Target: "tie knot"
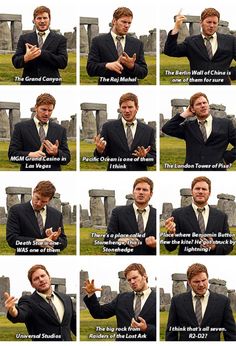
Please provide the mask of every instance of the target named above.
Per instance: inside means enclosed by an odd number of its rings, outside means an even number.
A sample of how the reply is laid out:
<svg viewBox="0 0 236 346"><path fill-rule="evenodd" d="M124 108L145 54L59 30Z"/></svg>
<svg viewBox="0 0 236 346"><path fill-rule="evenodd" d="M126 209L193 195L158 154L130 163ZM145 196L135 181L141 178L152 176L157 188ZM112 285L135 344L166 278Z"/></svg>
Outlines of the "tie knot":
<svg viewBox="0 0 236 346"><path fill-rule="evenodd" d="M201 300L201 298L204 298L204 295L195 295L196 300Z"/></svg>
<svg viewBox="0 0 236 346"><path fill-rule="evenodd" d="M123 38L124 40L124 36L121 36L117 35L116 37L117 41L121 41Z"/></svg>
<svg viewBox="0 0 236 346"><path fill-rule="evenodd" d="M41 125L42 127L46 125L48 123L41 122L38 123L40 127Z"/></svg>
<svg viewBox="0 0 236 346"><path fill-rule="evenodd" d="M207 120L201 120L203 121L199 121L200 126L201 125L205 125L207 122Z"/></svg>
<svg viewBox="0 0 236 346"><path fill-rule="evenodd" d="M142 292L137 292L134 294L138 297L141 297L145 294Z"/></svg>
<svg viewBox="0 0 236 346"><path fill-rule="evenodd" d="M214 36L210 36L209 37L205 37L203 38L207 41L210 41L213 37Z"/></svg>
<svg viewBox="0 0 236 346"><path fill-rule="evenodd" d="M42 37L47 33L43 32L38 32L38 34L41 38Z"/></svg>
<svg viewBox="0 0 236 346"><path fill-rule="evenodd" d="M197 210L200 214L201 213L205 211L205 207L203 208L197 208Z"/></svg>
<svg viewBox="0 0 236 346"><path fill-rule="evenodd" d="M137 209L137 212L140 214L144 213L146 210L147 209Z"/></svg>
<svg viewBox="0 0 236 346"><path fill-rule="evenodd" d="M135 124L132 122L126 122L126 126L129 127L133 126Z"/></svg>

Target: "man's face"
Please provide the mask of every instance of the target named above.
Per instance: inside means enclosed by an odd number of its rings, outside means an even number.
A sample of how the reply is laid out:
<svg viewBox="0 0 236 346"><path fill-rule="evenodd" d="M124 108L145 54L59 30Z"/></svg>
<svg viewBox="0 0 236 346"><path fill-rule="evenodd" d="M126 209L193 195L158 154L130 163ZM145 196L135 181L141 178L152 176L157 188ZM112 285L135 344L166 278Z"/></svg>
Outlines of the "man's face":
<svg viewBox="0 0 236 346"><path fill-rule="evenodd" d="M48 204L51 199L50 197L46 197L41 195L41 194L37 192L33 192L32 199L32 203L34 210L40 211L43 208Z"/></svg>
<svg viewBox="0 0 236 346"><path fill-rule="evenodd" d="M197 206L202 207L206 205L210 195L209 187L207 183L204 181L200 181L195 184L192 190L192 195L194 202Z"/></svg>
<svg viewBox="0 0 236 346"><path fill-rule="evenodd" d="M142 276L139 272L138 270L133 270L129 272L128 271L126 278L129 284L133 291L137 292L141 292L147 289L148 287L146 279L146 275Z"/></svg>
<svg viewBox="0 0 236 346"><path fill-rule="evenodd" d="M196 115L199 120L203 120L207 118L208 117L210 113L209 112L209 104L207 100L204 96L199 96L201 97L197 98L193 106L192 108L191 106L191 111L192 111L194 115Z"/></svg>
<svg viewBox="0 0 236 346"><path fill-rule="evenodd" d="M152 197L152 193L150 190L150 186L148 183L144 182L139 182L135 187L133 191L133 194L136 205L145 207L148 203L151 197Z"/></svg>
<svg viewBox="0 0 236 346"><path fill-rule="evenodd" d="M37 30L41 32L43 32L47 30L49 28L50 22L49 14L47 12L43 12L39 14L34 18L33 23L34 23Z"/></svg>
<svg viewBox="0 0 236 346"><path fill-rule="evenodd" d="M198 295L204 295L206 292L208 288L208 278L205 272L202 272L198 274L194 276L193 276L191 280L188 280L188 283L194 292Z"/></svg>
<svg viewBox="0 0 236 346"><path fill-rule="evenodd" d="M46 123L50 118L52 114L54 108L53 104L48 104L50 105L45 105L35 106L36 116L38 120L44 123Z"/></svg>
<svg viewBox="0 0 236 346"><path fill-rule="evenodd" d="M122 112L122 117L128 122L132 122L135 118L138 110L138 106L136 106L134 101L128 100L129 101L122 102L120 108L121 114Z"/></svg>
<svg viewBox="0 0 236 346"><path fill-rule="evenodd" d="M217 16L208 16L210 17L206 17L201 23L202 32L204 36L212 36L217 30L219 21Z"/></svg>
<svg viewBox="0 0 236 346"><path fill-rule="evenodd" d="M132 17L130 16L123 16L116 20L117 19L113 19L113 23L112 30L115 34L122 36L127 34L132 22Z"/></svg>
<svg viewBox="0 0 236 346"><path fill-rule="evenodd" d="M50 292L51 290L51 279L46 272L42 269L38 269L33 273L32 278L31 286L39 292L45 294Z"/></svg>

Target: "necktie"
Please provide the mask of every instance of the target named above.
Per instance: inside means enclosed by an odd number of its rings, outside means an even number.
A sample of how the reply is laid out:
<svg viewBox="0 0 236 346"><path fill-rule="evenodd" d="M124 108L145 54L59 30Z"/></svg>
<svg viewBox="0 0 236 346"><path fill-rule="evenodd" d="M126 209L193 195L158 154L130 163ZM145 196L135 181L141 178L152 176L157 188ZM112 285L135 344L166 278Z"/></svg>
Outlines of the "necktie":
<svg viewBox="0 0 236 346"><path fill-rule="evenodd" d="M118 55L119 58L122 54L123 52L123 47L121 43L121 39L125 38L122 36L116 36L117 42L117 48L116 46Z"/></svg>
<svg viewBox="0 0 236 346"><path fill-rule="evenodd" d="M210 60L212 59L213 55L211 42L210 41L213 37L211 36L209 37L205 37L205 40L207 52Z"/></svg>
<svg viewBox="0 0 236 346"><path fill-rule="evenodd" d="M135 295L136 295L136 299L134 311L134 314L136 321L140 313L141 309L141 297L145 294L142 292L136 292Z"/></svg>
<svg viewBox="0 0 236 346"><path fill-rule="evenodd" d="M41 143L43 142L46 136L45 134L44 127L45 124L41 122L39 122L39 135Z"/></svg>
<svg viewBox="0 0 236 346"><path fill-rule="evenodd" d="M41 214L40 211L36 210L35 212L37 220L38 225L40 230L41 235L43 235L44 226L43 223L43 219Z"/></svg>
<svg viewBox="0 0 236 346"><path fill-rule="evenodd" d="M38 47L41 49L44 43L43 38L43 37L45 34L45 32L38 32Z"/></svg>
<svg viewBox="0 0 236 346"><path fill-rule="evenodd" d="M201 296L197 296L197 295L195 296L196 300L195 311L196 318L198 322L199 327L200 326L202 321L202 309Z"/></svg>
<svg viewBox="0 0 236 346"><path fill-rule="evenodd" d="M144 233L144 223L142 213L146 211L146 209L137 209L138 215L138 229L140 234Z"/></svg>
<svg viewBox="0 0 236 346"><path fill-rule="evenodd" d="M54 313L58 321L60 322L60 318L57 310L55 306L52 301L52 299L53 295L49 296L46 296L46 298L50 306L51 306Z"/></svg>
<svg viewBox="0 0 236 346"><path fill-rule="evenodd" d="M131 150L131 148L133 140L133 136L131 128L132 125L133 127L133 123L128 123L128 122L126 123L127 127L126 133L128 148L129 146L129 150Z"/></svg>
<svg viewBox="0 0 236 346"><path fill-rule="evenodd" d="M204 234L205 232L205 226L204 219L202 213L205 209L206 208L197 208L198 214L198 222L201 233Z"/></svg>
<svg viewBox="0 0 236 346"><path fill-rule="evenodd" d="M207 140L207 134L205 124L207 121L205 120L203 121L199 121L199 127L203 137L204 142L208 141Z"/></svg>

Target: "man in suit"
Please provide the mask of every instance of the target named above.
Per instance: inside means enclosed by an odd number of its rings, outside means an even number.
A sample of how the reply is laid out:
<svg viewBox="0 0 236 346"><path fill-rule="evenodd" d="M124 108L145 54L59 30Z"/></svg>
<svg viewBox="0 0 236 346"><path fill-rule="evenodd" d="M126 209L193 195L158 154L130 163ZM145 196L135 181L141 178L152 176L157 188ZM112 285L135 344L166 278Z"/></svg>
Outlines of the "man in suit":
<svg viewBox="0 0 236 346"><path fill-rule="evenodd" d="M204 170L215 171L223 171L230 167L236 158L236 129L230 119L224 118L219 118L211 115L210 112L209 102L206 94L199 92L191 96L190 100L190 104L184 112L178 113L172 118L162 127L162 131L167 135L176 137L184 140L186 144L186 157L183 169L187 171L199 171ZM226 149L230 143L234 147L230 150ZM190 118L196 116L195 120Z"/></svg>
<svg viewBox="0 0 236 346"><path fill-rule="evenodd" d="M83 287L87 294L84 298L84 301L92 317L96 319L107 319L113 316L116 316L117 324L116 341L156 341L156 293L148 286L148 282L146 271L142 264L134 263L128 266L124 271L124 275L130 286L133 292L126 292L118 294L114 300L107 304L101 305L99 303L95 293L97 291L103 291L99 288L95 288L94 280L86 280Z"/></svg>
<svg viewBox="0 0 236 346"><path fill-rule="evenodd" d="M129 36L128 31L132 22L133 14L131 10L125 7L121 7L116 9L113 15L112 26L110 33L97 36L92 40L92 42L88 57L87 66L87 72L90 77L99 76L98 84L105 85L130 85L138 84L138 79L144 79L147 75L148 71L144 56L143 44L139 39Z"/></svg>
<svg viewBox="0 0 236 346"><path fill-rule="evenodd" d="M35 26L35 31L33 32L21 35L18 42L16 51L12 59L13 66L18 69L23 68L23 73L22 77L16 77L15 80L20 81L22 85L57 85L61 84L61 78L58 69L62 69L66 68L68 59L66 38L60 34L54 32L49 29L51 18L50 9L44 6L40 6L35 9L33 15L33 22Z"/></svg>
<svg viewBox="0 0 236 346"><path fill-rule="evenodd" d="M180 13L176 17L175 25L172 31L169 32L165 45L164 52L166 55L174 57L187 57L190 64L190 73L189 84L198 85L202 84L215 85L227 85L231 84L230 79L230 65L233 59L236 60L236 37L228 34L222 34L217 32L220 18L220 14L215 8L206 8L201 14L200 24L202 32L200 34L187 37L182 43L178 44L177 41L180 28L186 17Z"/></svg>
<svg viewBox="0 0 236 346"><path fill-rule="evenodd" d="M207 177L202 176L194 178L191 186L192 196L192 204L186 207L179 208L174 210L171 217L166 220L165 225L168 234L163 243L168 251L173 251L179 246L178 255L227 255L233 250L233 241L231 237L227 220L227 215L221 211L208 205L208 201L211 191L211 182Z"/></svg>
<svg viewBox="0 0 236 346"><path fill-rule="evenodd" d="M50 118L54 109L56 102L55 98L51 94L44 93L37 97L35 108L35 116L29 120L17 123L14 128L9 147L8 153L9 161L21 164L21 170L32 171L57 171L61 170L61 165L67 165L70 161L70 153L67 142L66 129L54 122L50 121Z"/></svg>
<svg viewBox="0 0 236 346"><path fill-rule="evenodd" d="M116 253L118 255L156 255L156 209L148 204L153 194L153 181L146 177L142 177L136 179L133 185L133 193L134 203L126 206L117 207L113 209L109 224L108 223L107 233L104 240L104 246L103 251L106 252Z"/></svg>
<svg viewBox="0 0 236 346"><path fill-rule="evenodd" d="M53 184L49 181L40 181L34 189L33 192L31 201L25 203L13 205L8 212L6 231L6 239L10 247L14 248L16 250L15 255L55 255L67 247L67 238L64 233L62 213L56 209L48 205L54 195L56 190Z"/></svg>
<svg viewBox="0 0 236 346"><path fill-rule="evenodd" d="M187 275L188 284L190 288L188 292L176 295L172 298L171 303L166 331L166 341L220 341L220 336L223 331L224 341L236 341L236 327L235 322L228 297L224 295L213 292L208 289L208 274L207 269L203 264L195 263L188 268Z"/></svg>
<svg viewBox="0 0 236 346"><path fill-rule="evenodd" d="M35 290L33 294L29 295L25 295L20 298L18 304L16 305L17 299L6 292L4 293L5 299L5 307L7 310L7 318L13 323L25 323L28 331L28 335L22 335L27 339L32 339L32 341L72 341L71 332L76 336L76 313L69 295L64 294L57 291L53 291L51 284L51 278L45 266L39 264L30 268L28 272L28 278L32 286Z"/></svg>
<svg viewBox="0 0 236 346"><path fill-rule="evenodd" d="M108 163L107 170L114 171L139 171L147 170L147 167L155 165L156 161L156 154L155 131L153 128L136 119L136 115L138 111L138 99L136 95L131 93L127 93L120 96L119 104L121 115L120 119L104 123L100 134L95 137L95 142L96 148L93 155L103 161L107 159Z"/></svg>

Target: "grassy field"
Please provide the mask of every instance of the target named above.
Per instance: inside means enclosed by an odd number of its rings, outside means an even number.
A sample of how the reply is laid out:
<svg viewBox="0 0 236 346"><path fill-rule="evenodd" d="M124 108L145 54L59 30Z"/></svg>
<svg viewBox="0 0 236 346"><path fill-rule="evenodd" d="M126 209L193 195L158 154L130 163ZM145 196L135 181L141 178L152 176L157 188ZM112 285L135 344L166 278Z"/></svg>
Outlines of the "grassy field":
<svg viewBox="0 0 236 346"><path fill-rule="evenodd" d="M68 244L67 248L66 248L58 255L76 255L76 226L74 225L64 225L64 229L67 236ZM6 225L0 225L0 255L14 255L15 253L15 249L11 248L8 244L6 240Z"/></svg>
<svg viewBox="0 0 236 346"><path fill-rule="evenodd" d="M163 85L188 85L188 79L189 75L188 74L184 75L180 75L177 71L185 72L189 72L190 71L189 67L189 63L188 59L184 57L180 58L170 57L164 54L160 54L160 84ZM170 75L168 71L173 72L175 72L174 75ZM232 81L232 84L236 85L236 81Z"/></svg>
<svg viewBox="0 0 236 346"><path fill-rule="evenodd" d="M98 230L86 228L81 228L80 231L80 255L115 255L112 253L107 253L103 252L103 246L101 245L94 245L94 240L102 241L106 232L105 230ZM91 233L96 233L97 235L101 235L101 237L92 238Z"/></svg>
<svg viewBox="0 0 236 346"><path fill-rule="evenodd" d="M22 69L15 69L11 62L12 56L11 54L0 54L0 67L1 65L0 74L0 85L11 84L17 85L21 84L19 82L15 82L15 77L17 76L21 76L22 74ZM70 52L68 54L68 64L65 70L60 70L60 74L63 82L62 83L63 85L68 84L76 84L76 53Z"/></svg>
<svg viewBox="0 0 236 346"><path fill-rule="evenodd" d="M164 341L165 339L165 334L166 328L168 317L168 312L164 311L166 312L160 312L160 341ZM221 332L221 341L223 341L223 336ZM234 317L235 320L236 317L236 313L233 313Z"/></svg>
<svg viewBox="0 0 236 346"><path fill-rule="evenodd" d="M83 161L83 158L93 158L93 153L95 148L95 144L91 143L88 143L84 141L81 141L80 144L80 169L84 171L85 170L92 171L99 170L106 171L107 169L108 162L95 162L97 161L91 162ZM148 171L152 171L156 170L156 166L150 166L152 167L147 167Z"/></svg>
<svg viewBox="0 0 236 346"><path fill-rule="evenodd" d="M162 243L160 246L160 254L163 255L178 255L178 248L175 250L171 252L168 251ZM232 238L233 241L236 241L236 227L230 227L230 233L234 235ZM236 248L235 245L231 253L229 254L232 255L236 255ZM160 230L161 233L163 233L165 232L165 228L163 226ZM162 237L161 239L163 239Z"/></svg>
<svg viewBox="0 0 236 346"><path fill-rule="evenodd" d="M83 341L114 341L115 337L115 336L114 332L108 331L109 328L115 330L116 326L116 318L114 317L108 319L100 320L96 319L96 320L92 318L88 310L81 310L80 313L80 340ZM98 338L93 338L92 335L100 334L100 333L109 337L107 338L100 339ZM98 327L99 327L105 330L103 331L98 331Z"/></svg>
<svg viewBox="0 0 236 346"><path fill-rule="evenodd" d="M139 84L142 85L156 85L156 57L154 56L147 56L146 54L145 59L148 66L148 73L147 77L142 80L139 80ZM97 85L98 79L98 77L89 77L86 71L87 57L81 55L80 60L80 84L83 85L89 85L87 84L93 85Z"/></svg>
<svg viewBox="0 0 236 346"><path fill-rule="evenodd" d="M5 142L0 142L0 171L19 171L20 169L20 165L16 163L11 163L8 159L8 152L9 142L7 141ZM76 141L69 140L68 143L69 148L71 153L71 160L69 164L67 165L61 166L63 171L69 171L76 170Z"/></svg>
<svg viewBox="0 0 236 346"><path fill-rule="evenodd" d="M185 158L185 141L183 140L172 137L161 137L160 140L160 170L182 171L182 169L180 168L169 168L171 167L166 165L168 164L173 165L180 165L184 164ZM235 171L236 169L236 165L235 163L227 170L230 171ZM233 148L231 147L233 146L229 145L229 149Z"/></svg>

